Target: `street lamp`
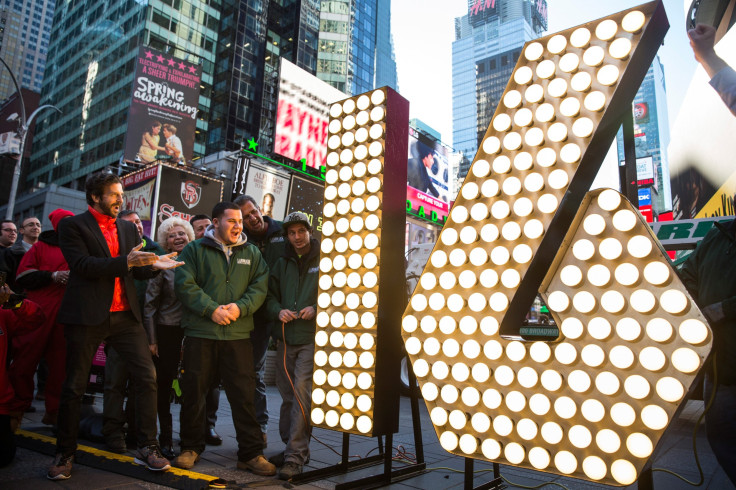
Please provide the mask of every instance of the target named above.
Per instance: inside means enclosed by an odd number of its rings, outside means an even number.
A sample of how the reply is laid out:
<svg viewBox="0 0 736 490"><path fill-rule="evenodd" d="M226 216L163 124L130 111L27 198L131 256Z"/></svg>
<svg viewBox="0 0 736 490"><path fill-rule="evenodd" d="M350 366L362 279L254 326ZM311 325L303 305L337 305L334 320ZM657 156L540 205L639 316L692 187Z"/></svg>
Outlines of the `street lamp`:
<svg viewBox="0 0 736 490"><path fill-rule="evenodd" d="M41 111L47 108L53 109L60 113L63 111L52 105L48 104L40 106L31 114L30 118L26 119L26 115L25 106L20 88L10 68L1 57L0 62L6 67L9 73L17 92L20 103L21 111L21 116L17 133L20 140L20 154L15 166L13 176L5 219L12 219L19 180L24 153L25 141L29 128L37 114Z"/></svg>

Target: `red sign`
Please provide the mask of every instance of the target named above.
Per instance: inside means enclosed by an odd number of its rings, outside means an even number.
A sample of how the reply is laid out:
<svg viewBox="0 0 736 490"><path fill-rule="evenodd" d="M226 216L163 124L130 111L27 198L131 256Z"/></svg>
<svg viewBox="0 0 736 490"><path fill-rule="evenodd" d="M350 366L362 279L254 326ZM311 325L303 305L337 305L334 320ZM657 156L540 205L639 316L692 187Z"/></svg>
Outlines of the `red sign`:
<svg viewBox="0 0 736 490"><path fill-rule="evenodd" d="M471 7L469 11L470 15L476 15L480 12L485 11L487 8L494 9L495 7L496 0L476 0L472 7Z"/></svg>
<svg viewBox="0 0 736 490"><path fill-rule="evenodd" d="M653 221L653 213L652 206L650 205L644 205L639 207L639 210L642 215L648 223L652 223Z"/></svg>

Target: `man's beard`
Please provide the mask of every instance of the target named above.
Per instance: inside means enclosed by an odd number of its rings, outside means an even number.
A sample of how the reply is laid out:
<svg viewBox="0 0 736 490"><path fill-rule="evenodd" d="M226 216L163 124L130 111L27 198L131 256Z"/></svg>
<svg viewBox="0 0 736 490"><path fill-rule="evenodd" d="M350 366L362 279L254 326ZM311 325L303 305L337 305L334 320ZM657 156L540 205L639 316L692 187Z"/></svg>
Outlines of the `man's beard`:
<svg viewBox="0 0 736 490"><path fill-rule="evenodd" d="M119 208L115 211L113 210L113 206L121 206L117 203L112 203L108 204L103 202L100 202L100 207L102 211L102 213L113 218L116 218L118 213L119 213Z"/></svg>

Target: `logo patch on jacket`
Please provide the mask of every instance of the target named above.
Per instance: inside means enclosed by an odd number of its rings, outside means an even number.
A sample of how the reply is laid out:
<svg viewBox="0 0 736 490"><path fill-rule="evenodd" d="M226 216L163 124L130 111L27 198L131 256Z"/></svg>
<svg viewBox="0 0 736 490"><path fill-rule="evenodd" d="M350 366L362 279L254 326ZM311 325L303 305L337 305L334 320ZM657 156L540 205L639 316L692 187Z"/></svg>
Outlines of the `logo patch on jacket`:
<svg viewBox="0 0 736 490"><path fill-rule="evenodd" d="M277 235L270 240L271 243L276 243L283 242L285 241L285 237L280 235Z"/></svg>
<svg viewBox="0 0 736 490"><path fill-rule="evenodd" d="M317 273L319 270L319 266L311 268L306 272L311 273Z"/></svg>
<svg viewBox="0 0 736 490"><path fill-rule="evenodd" d="M238 258L237 260L237 264L242 265L251 265L251 261L250 259Z"/></svg>

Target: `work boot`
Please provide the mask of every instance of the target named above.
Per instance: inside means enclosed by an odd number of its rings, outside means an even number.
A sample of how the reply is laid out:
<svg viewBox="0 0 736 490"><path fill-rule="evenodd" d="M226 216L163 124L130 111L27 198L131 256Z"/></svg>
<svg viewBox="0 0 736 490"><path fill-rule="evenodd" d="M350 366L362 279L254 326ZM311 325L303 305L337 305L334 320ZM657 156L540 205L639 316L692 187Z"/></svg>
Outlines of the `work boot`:
<svg viewBox="0 0 736 490"><path fill-rule="evenodd" d="M276 467L271 463L262 455L259 455L246 462L240 461L237 462L237 468L241 470L246 470L260 476L274 476L276 473Z"/></svg>
<svg viewBox="0 0 736 490"><path fill-rule="evenodd" d="M278 476L279 479L288 481L292 479L293 477L302 473L302 465L300 465L291 461L287 461L284 465L279 471Z"/></svg>
<svg viewBox="0 0 736 490"><path fill-rule="evenodd" d="M179 468L186 469L190 469L198 462L200 458L199 454L192 450L183 450L181 454L174 459L173 465Z"/></svg>
<svg viewBox="0 0 736 490"><path fill-rule="evenodd" d="M212 445L217 446L221 445L223 441L222 439L215 430L213 426L207 429L205 436L205 441L207 445Z"/></svg>

